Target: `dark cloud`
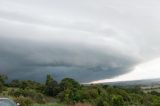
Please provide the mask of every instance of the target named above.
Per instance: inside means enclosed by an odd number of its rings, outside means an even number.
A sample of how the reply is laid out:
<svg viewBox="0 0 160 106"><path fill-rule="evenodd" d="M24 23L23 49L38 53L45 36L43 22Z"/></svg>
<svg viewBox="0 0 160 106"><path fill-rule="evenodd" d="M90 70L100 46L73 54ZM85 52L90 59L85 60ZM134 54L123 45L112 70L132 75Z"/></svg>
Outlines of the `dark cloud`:
<svg viewBox="0 0 160 106"><path fill-rule="evenodd" d="M30 41L23 39L13 39L2 37L1 36L0 49L1 67L1 71L9 76L10 78L15 79L20 78L27 79L29 78L40 81L44 78L47 73L53 74L54 75L56 79L61 79L65 77L71 77L76 79L82 82L86 82L91 81L97 79L110 78L127 72L138 62L135 58L130 56L126 54L116 52L115 48L109 48L111 47L106 48L101 46L96 45L94 46L92 45L74 42L65 42L65 41L54 43L56 42L38 42Z"/></svg>
<svg viewBox="0 0 160 106"><path fill-rule="evenodd" d="M65 1L61 2L48 0L42 1L37 0L33 1L15 0L17 1L5 0L7 1L0 0L2 2L0 5L0 72L7 74L12 79L32 79L40 81L45 78L45 75L49 73L54 75L56 79L61 79L65 77L72 77L82 82L86 82L108 78L111 78L131 71L139 62L148 60L157 56L160 50L159 45L158 34L159 32L158 27L155 23L159 16L153 18L152 16L156 15L157 9L157 5L153 6L149 5L148 3L144 4L140 2L138 4L125 2L118 2L114 3L109 1L97 1L91 2L87 1L85 2ZM155 14L151 15L148 14L155 10ZM146 11L151 7L150 11ZM151 33L154 34L151 38ZM153 30L147 30L151 28ZM141 8L143 6L147 7Z"/></svg>

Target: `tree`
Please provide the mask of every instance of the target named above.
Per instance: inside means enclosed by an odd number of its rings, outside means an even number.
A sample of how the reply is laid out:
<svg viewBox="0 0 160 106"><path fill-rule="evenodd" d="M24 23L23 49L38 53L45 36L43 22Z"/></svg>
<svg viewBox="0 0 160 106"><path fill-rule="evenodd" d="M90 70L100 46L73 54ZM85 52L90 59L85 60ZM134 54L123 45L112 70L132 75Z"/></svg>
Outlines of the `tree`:
<svg viewBox="0 0 160 106"><path fill-rule="evenodd" d="M61 90L70 89L76 88L80 87L80 84L78 82L71 78L65 78L61 81L60 86Z"/></svg>
<svg viewBox="0 0 160 106"><path fill-rule="evenodd" d="M45 85L50 85L53 81L53 80L52 76L48 74L47 76Z"/></svg>
<svg viewBox="0 0 160 106"><path fill-rule="evenodd" d="M78 94L77 90L78 91L80 87L80 84L76 81L74 79L68 78L64 78L60 83L60 88L61 92L58 96L62 102L71 103L76 103L74 102L78 101L79 97L80 96L76 94Z"/></svg>
<svg viewBox="0 0 160 106"><path fill-rule="evenodd" d="M5 75L0 74L0 94L4 89L5 81L9 78Z"/></svg>
<svg viewBox="0 0 160 106"><path fill-rule="evenodd" d="M0 82L3 84L5 84L5 81L9 78L5 75L0 74Z"/></svg>
<svg viewBox="0 0 160 106"><path fill-rule="evenodd" d="M112 98L112 100L113 106L124 106L124 101L122 97L123 96L118 95L114 95Z"/></svg>
<svg viewBox="0 0 160 106"><path fill-rule="evenodd" d="M0 93L3 91L4 87L4 86L0 81Z"/></svg>
<svg viewBox="0 0 160 106"><path fill-rule="evenodd" d="M14 87L20 87L21 83L21 81L19 80L12 80L9 84L9 86Z"/></svg>
<svg viewBox="0 0 160 106"><path fill-rule="evenodd" d="M44 93L49 96L56 96L58 94L59 90L58 84L57 81L54 80L51 75L47 75L45 86L45 88Z"/></svg>

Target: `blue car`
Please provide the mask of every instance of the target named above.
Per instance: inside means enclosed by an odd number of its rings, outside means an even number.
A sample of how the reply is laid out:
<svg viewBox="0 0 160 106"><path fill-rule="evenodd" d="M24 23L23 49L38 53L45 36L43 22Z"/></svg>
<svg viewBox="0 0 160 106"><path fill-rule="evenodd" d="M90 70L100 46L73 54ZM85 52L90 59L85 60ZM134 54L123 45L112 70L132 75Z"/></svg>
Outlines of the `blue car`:
<svg viewBox="0 0 160 106"><path fill-rule="evenodd" d="M17 104L12 100L7 98L6 98L0 98L0 106L21 106Z"/></svg>

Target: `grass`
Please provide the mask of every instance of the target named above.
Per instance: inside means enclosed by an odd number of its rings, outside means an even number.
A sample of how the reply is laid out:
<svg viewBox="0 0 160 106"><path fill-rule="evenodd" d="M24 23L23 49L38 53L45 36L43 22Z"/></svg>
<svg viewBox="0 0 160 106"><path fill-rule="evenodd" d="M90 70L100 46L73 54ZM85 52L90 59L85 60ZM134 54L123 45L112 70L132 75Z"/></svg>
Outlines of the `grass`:
<svg viewBox="0 0 160 106"><path fill-rule="evenodd" d="M50 103L46 104L34 104L31 106L66 106L66 105L55 103Z"/></svg>
<svg viewBox="0 0 160 106"><path fill-rule="evenodd" d="M74 105L67 105L56 103L50 103L48 104L34 104L31 106L72 106ZM91 104L85 103L76 103L74 106L93 106Z"/></svg>

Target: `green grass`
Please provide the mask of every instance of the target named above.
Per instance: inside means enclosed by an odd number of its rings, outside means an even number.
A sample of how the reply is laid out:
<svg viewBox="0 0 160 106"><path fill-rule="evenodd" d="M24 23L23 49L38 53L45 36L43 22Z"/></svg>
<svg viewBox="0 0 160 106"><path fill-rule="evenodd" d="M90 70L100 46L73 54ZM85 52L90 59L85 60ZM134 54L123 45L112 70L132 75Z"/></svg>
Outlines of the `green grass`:
<svg viewBox="0 0 160 106"><path fill-rule="evenodd" d="M50 103L46 104L34 104L31 106L66 106L66 105L55 103Z"/></svg>

